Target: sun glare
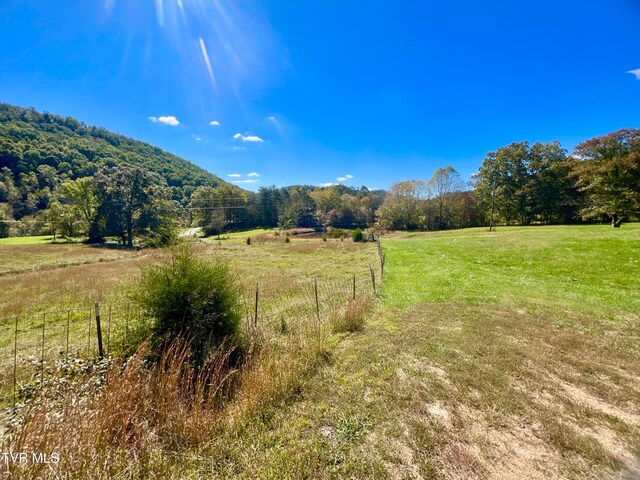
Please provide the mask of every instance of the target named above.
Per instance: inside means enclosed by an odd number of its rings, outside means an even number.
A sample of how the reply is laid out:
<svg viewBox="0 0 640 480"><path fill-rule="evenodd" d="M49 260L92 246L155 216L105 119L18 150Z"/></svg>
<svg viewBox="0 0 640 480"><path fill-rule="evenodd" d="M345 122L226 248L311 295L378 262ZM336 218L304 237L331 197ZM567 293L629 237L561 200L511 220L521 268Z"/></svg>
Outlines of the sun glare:
<svg viewBox="0 0 640 480"><path fill-rule="evenodd" d="M131 0L104 0L104 10L109 20L123 22L134 39L153 38L149 46L153 63L148 67L159 73L168 67L158 60L159 56L154 54L161 51L174 52L180 63L178 67L189 84L184 86L187 92L199 93L199 97L206 98L212 95L225 95L236 97L239 104L243 103L242 95L265 86L285 63L279 50L270 26L263 11L255 5L242 1L214 0L147 0L143 2Z"/></svg>

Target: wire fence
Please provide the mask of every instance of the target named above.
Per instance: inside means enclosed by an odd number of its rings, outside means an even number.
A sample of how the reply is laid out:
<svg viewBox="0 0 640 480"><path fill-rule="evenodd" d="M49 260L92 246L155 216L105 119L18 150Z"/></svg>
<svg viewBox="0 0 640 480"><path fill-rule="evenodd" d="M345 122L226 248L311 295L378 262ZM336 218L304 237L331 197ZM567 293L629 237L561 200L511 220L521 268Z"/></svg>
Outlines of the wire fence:
<svg viewBox="0 0 640 480"><path fill-rule="evenodd" d="M17 315L0 319L0 406L14 406L20 400L25 389L33 387L44 381L56 362L70 358L95 359L124 351L135 344L136 333L146 329L152 320L144 311L129 303L115 304L95 304L94 305L29 315ZM304 320L313 319L319 323L329 321L331 316L355 299L376 296L384 269L384 258L379 247L380 261L379 270L380 276L376 279L376 269L370 267L359 274L335 279L306 278L302 279L285 278L267 279L242 285L240 306L244 331L251 334L262 333L285 334L293 329Z"/></svg>

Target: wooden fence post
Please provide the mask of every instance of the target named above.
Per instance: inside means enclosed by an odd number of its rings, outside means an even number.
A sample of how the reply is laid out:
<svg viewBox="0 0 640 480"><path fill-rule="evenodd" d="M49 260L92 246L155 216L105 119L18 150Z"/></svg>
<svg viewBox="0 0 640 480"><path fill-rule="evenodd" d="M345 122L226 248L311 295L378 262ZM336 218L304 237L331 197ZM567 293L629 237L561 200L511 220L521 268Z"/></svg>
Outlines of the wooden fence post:
<svg viewBox="0 0 640 480"><path fill-rule="evenodd" d="M98 349L99 358L103 358L103 347L102 340L101 321L100 308L99 303L95 303L95 314L97 331Z"/></svg>

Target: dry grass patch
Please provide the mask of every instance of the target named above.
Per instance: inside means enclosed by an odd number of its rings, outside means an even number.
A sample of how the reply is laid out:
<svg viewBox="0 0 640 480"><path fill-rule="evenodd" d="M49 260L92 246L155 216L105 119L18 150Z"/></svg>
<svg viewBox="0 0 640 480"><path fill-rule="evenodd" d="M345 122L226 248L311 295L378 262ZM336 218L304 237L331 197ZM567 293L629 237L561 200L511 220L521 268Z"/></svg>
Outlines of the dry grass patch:
<svg viewBox="0 0 640 480"><path fill-rule="evenodd" d="M367 297L363 297L349 301L346 306L333 312L329 319L332 328L335 333L353 332L362 331L371 308L371 300Z"/></svg>
<svg viewBox="0 0 640 480"><path fill-rule="evenodd" d="M135 256L139 253L134 251L118 248L99 247L80 244L42 244L40 245L0 245L0 276L35 270L45 270L74 265L117 260Z"/></svg>

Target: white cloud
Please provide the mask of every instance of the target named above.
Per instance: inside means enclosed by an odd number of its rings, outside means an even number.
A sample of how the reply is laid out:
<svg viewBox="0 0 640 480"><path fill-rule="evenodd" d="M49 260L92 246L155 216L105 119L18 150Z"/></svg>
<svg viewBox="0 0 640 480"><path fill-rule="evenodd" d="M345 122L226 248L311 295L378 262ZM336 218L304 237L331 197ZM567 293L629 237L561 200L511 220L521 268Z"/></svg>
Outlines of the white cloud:
<svg viewBox="0 0 640 480"><path fill-rule="evenodd" d="M239 133L236 133L232 138L237 140L240 139L244 142L248 142L259 143L264 142L264 140L257 136L253 135L243 135Z"/></svg>
<svg viewBox="0 0 640 480"><path fill-rule="evenodd" d="M242 176L241 174L233 173L232 174L228 174L228 177L234 177L238 178Z"/></svg>
<svg viewBox="0 0 640 480"><path fill-rule="evenodd" d="M238 180L231 182L236 184L243 183L256 183L260 181L258 180L252 179L249 179L245 180Z"/></svg>
<svg viewBox="0 0 640 480"><path fill-rule="evenodd" d="M625 72L631 74L635 76L637 80L640 80L640 68L638 69L632 70Z"/></svg>
<svg viewBox="0 0 640 480"><path fill-rule="evenodd" d="M220 122L214 120L210 122L209 121L209 125L214 126L220 126Z"/></svg>
<svg viewBox="0 0 640 480"><path fill-rule="evenodd" d="M337 185L336 183L328 182L326 183L321 183L320 186L323 187L328 187L332 186Z"/></svg>
<svg viewBox="0 0 640 480"><path fill-rule="evenodd" d="M154 123L162 123L171 126L177 126L181 124L178 120L175 116L161 116L159 117L151 116L147 118Z"/></svg>
<svg viewBox="0 0 640 480"><path fill-rule="evenodd" d="M346 174L346 175L339 177L338 176L336 180L339 182L345 182L354 178L354 176L350 174Z"/></svg>
<svg viewBox="0 0 640 480"><path fill-rule="evenodd" d="M248 136L243 136L242 138L243 142L254 142L260 143L265 141L259 137L254 135L250 135Z"/></svg>
<svg viewBox="0 0 640 480"><path fill-rule="evenodd" d="M251 172L247 175L250 177L259 177L260 175L259 173L255 172Z"/></svg>
<svg viewBox="0 0 640 480"><path fill-rule="evenodd" d="M353 179L354 177L353 175L349 174L345 175L345 178L348 179Z"/></svg>
<svg viewBox="0 0 640 480"><path fill-rule="evenodd" d="M276 120L275 116L269 116L267 119L270 121L275 122Z"/></svg>

